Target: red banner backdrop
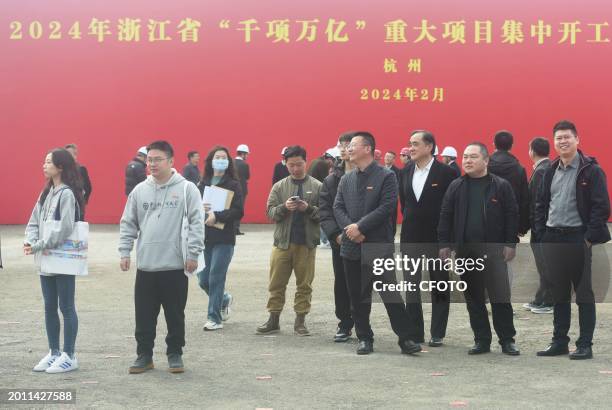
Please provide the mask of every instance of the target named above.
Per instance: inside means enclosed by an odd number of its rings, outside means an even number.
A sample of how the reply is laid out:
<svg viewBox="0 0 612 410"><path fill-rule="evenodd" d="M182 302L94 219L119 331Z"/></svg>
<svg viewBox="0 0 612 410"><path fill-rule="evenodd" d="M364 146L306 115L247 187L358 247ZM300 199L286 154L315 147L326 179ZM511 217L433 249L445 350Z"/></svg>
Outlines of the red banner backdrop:
<svg viewBox="0 0 612 410"><path fill-rule="evenodd" d="M574 5L558 0L497 2L481 1L375 2L343 1L331 2L245 1L147 1L3 0L1 5L0 36L1 149L3 160L0 224L25 223L43 183L42 164L47 150L73 142L79 146L79 161L87 166L94 186L87 217L95 223L117 223L125 203L123 170L138 148L155 139L165 138L175 146L177 168L184 166L188 150L198 150L204 155L214 144L224 144L234 150L239 143L249 144L251 175L245 222L265 222L265 203L271 184L272 169L284 145L302 144L312 159L334 145L339 134L347 130L369 130L376 136L380 150L401 150L413 129L426 128L434 132L441 147L452 144L461 152L468 141L481 140L491 147L494 131L507 128L515 135L515 153L528 169L527 143L536 135L550 138L554 122L567 118L577 123L582 150L597 157L608 172L612 169L611 147L606 136L611 128L612 63L610 18L612 6L607 0L587 0Z"/></svg>

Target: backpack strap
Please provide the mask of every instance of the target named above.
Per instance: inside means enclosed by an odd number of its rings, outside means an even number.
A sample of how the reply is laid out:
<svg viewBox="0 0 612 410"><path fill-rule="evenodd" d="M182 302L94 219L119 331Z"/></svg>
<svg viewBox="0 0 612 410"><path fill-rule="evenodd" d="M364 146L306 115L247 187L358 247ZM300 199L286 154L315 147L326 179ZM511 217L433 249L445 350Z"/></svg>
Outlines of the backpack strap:
<svg viewBox="0 0 612 410"><path fill-rule="evenodd" d="M60 195L58 199L58 204L55 210L54 215L54 220L58 220L57 221L61 220L60 205L61 207L61 196L64 190L69 189L71 188L64 188L60 190ZM79 204L75 196L75 222L78 222L82 220L82 216Z"/></svg>

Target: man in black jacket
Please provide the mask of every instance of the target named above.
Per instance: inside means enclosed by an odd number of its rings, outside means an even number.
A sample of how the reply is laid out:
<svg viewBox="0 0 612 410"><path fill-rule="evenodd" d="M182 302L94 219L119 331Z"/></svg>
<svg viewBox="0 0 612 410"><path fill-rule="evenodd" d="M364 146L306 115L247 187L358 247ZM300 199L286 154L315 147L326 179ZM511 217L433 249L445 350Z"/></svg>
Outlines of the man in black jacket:
<svg viewBox="0 0 612 410"><path fill-rule="evenodd" d="M530 225L531 229L530 242L535 261L536 267L539 277L539 287L532 302L526 303L522 307L535 313L553 313L553 309L551 287L547 280L547 275L545 275L545 263L543 251L541 244L541 238L536 234L535 219L535 212L537 196L538 192L541 187L544 175L551 162L548 157L550 150L549 142L544 138L538 137L533 139L530 143L529 155L534 164L533 168L534 170L529 181L530 211Z"/></svg>
<svg viewBox="0 0 612 410"><path fill-rule="evenodd" d="M290 175L288 168L287 170L286 162L284 158L284 153L287 148L285 145L281 151L281 155L282 159L280 162L276 163L273 170L272 185Z"/></svg>
<svg viewBox="0 0 612 410"><path fill-rule="evenodd" d="M353 132L348 132L340 136L338 144L342 161L323 181L319 198L319 211L321 228L329 240L332 252L332 262L334 274L334 291L335 313L339 321L336 333L334 337L334 342L346 342L350 338L354 322L351 316L349 295L344 267L340 251L340 247L342 236L342 230L338 225L334 216L333 209L334 202L340 180L345 174L353 169L348 152L348 146L353 136Z"/></svg>
<svg viewBox="0 0 612 410"><path fill-rule="evenodd" d="M88 169L77 161L78 149L75 143L65 145L65 149L69 151L77 163L79 172L82 179L84 195L85 204L87 204L91 195L92 191L92 186L90 178L88 174Z"/></svg>
<svg viewBox="0 0 612 410"><path fill-rule="evenodd" d="M437 257L439 250L437 244L437 229L442 201L447 188L455 178L455 172L448 166L434 159L433 155L436 145L433 134L424 130L413 131L410 140L410 165L402 171L405 175L402 179L399 189L404 218L402 223L401 236L402 253L416 259L424 255L431 258ZM438 347L443 344L448 320L450 301L450 288L443 292L436 289L432 291L432 310L430 347ZM424 325L420 291L418 285L415 291L406 293L406 308L412 329L411 336L417 343L424 343ZM446 282L450 279L447 270L433 268L429 273L431 281ZM410 275L405 276L404 280L420 284L422 272L420 268Z"/></svg>
<svg viewBox="0 0 612 410"><path fill-rule="evenodd" d="M248 181L250 178L250 169L249 165L246 160L250 153L249 147L245 144L240 144L237 148L237 155L234 162L235 164L243 195L243 206L246 206L246 200L248 192ZM244 233L240 231L240 219L236 224L236 235L244 235Z"/></svg>
<svg viewBox="0 0 612 410"><path fill-rule="evenodd" d="M125 171L125 193L127 197L135 187L135 186L146 179L146 162L147 151L146 146L142 146L138 151L136 156L128 164Z"/></svg>
<svg viewBox="0 0 612 410"><path fill-rule="evenodd" d="M529 220L529 195L528 182L525 168L521 165L516 157L510 153L513 143L513 137L510 132L503 130L496 133L494 137L494 143L496 150L491 156L488 167L489 172L507 180L511 184L518 206L518 216L519 220L518 231L521 236L527 233L530 227Z"/></svg>
<svg viewBox="0 0 612 410"><path fill-rule="evenodd" d="M184 166L182 174L185 179L192 182L196 185L198 185L200 181L200 172L198 166L200 159L200 154L196 151L190 151L188 154L188 163Z"/></svg>
<svg viewBox="0 0 612 410"><path fill-rule="evenodd" d="M493 322L503 353L510 355L521 354L514 343L515 329L513 323L513 312L510 300L510 288L506 263L515 257L515 246L518 241L517 232L518 217L516 200L511 186L506 180L488 172L487 168L489 157L486 146L478 141L467 146L464 152L462 164L465 175L454 180L450 185L444 197L438 227L438 236L440 243L440 257L443 261L451 257L451 246L456 249L455 272L461 275L467 286L464 293L475 343L468 353L472 355L489 352L492 338L485 300L485 289L491 302ZM465 271L458 271L459 261L464 262Z"/></svg>
<svg viewBox="0 0 612 410"><path fill-rule="evenodd" d="M606 175L594 158L584 155L578 148L579 139L575 125L569 121L560 121L553 128L554 148L559 155L546 170L536 204L535 221L535 230L537 235L542 238L545 259L552 289L554 304L554 330L551 344L544 350L537 353L538 356L568 355L572 286L575 291L579 314L580 335L576 342L576 350L569 355L570 359L592 359L592 341L596 320L595 300L591 280L592 245L610 241L610 234L607 224L610 214L610 203L607 188Z"/></svg>
<svg viewBox="0 0 612 410"><path fill-rule="evenodd" d="M355 325L356 334L359 339L357 354L370 354L373 350L373 333L369 322L372 288L377 283L383 285L395 283L395 271L384 269L381 276L374 281L372 265L367 253L376 253L377 258L393 258L393 238L392 215L397 206L397 181L394 173L378 164L374 159L375 141L373 136L366 132L356 132L349 146L350 159L356 169L341 178L334 204L334 216L338 225L342 230L340 253L343 259L351 303L351 312ZM380 293L391 322L392 329L400 339L398 343L403 354L412 354L421 350L421 346L410 340L407 314L400 293L380 291ZM382 252L369 252L366 248L362 256L362 247L364 243Z"/></svg>

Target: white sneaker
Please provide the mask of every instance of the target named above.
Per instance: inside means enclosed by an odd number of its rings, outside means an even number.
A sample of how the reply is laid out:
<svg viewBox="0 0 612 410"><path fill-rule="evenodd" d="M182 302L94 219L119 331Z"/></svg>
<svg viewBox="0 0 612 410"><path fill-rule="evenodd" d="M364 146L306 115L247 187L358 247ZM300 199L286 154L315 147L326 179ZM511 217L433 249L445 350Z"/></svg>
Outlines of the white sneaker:
<svg viewBox="0 0 612 410"><path fill-rule="evenodd" d="M47 370L46 368L46 373L60 373L72 371L78 369L78 362L75 356L72 360L64 351L61 356L55 360L51 366Z"/></svg>
<svg viewBox="0 0 612 410"><path fill-rule="evenodd" d="M228 320L231 313L231 306L234 300L233 296L229 293L228 296L229 300L227 306L223 307L221 310L221 315L222 321L226 321Z"/></svg>
<svg viewBox="0 0 612 410"><path fill-rule="evenodd" d="M216 323L210 320L205 323L204 328L205 331L211 331L218 330L223 328L223 324L221 323Z"/></svg>
<svg viewBox="0 0 612 410"><path fill-rule="evenodd" d="M52 365L54 361L60 357L60 355L53 355L51 349L48 354L40 360L40 361L33 369L33 371L38 372L42 372L46 370Z"/></svg>

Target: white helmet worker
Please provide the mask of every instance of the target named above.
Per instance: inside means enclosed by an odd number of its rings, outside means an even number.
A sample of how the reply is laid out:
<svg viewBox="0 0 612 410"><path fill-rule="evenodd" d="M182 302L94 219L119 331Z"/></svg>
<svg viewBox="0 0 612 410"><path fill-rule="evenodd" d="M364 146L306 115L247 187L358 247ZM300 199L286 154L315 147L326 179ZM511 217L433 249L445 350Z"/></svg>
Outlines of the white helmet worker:
<svg viewBox="0 0 612 410"><path fill-rule="evenodd" d="M451 146L448 146L443 149L441 156L451 157L453 158L457 158L457 152L455 148Z"/></svg>

